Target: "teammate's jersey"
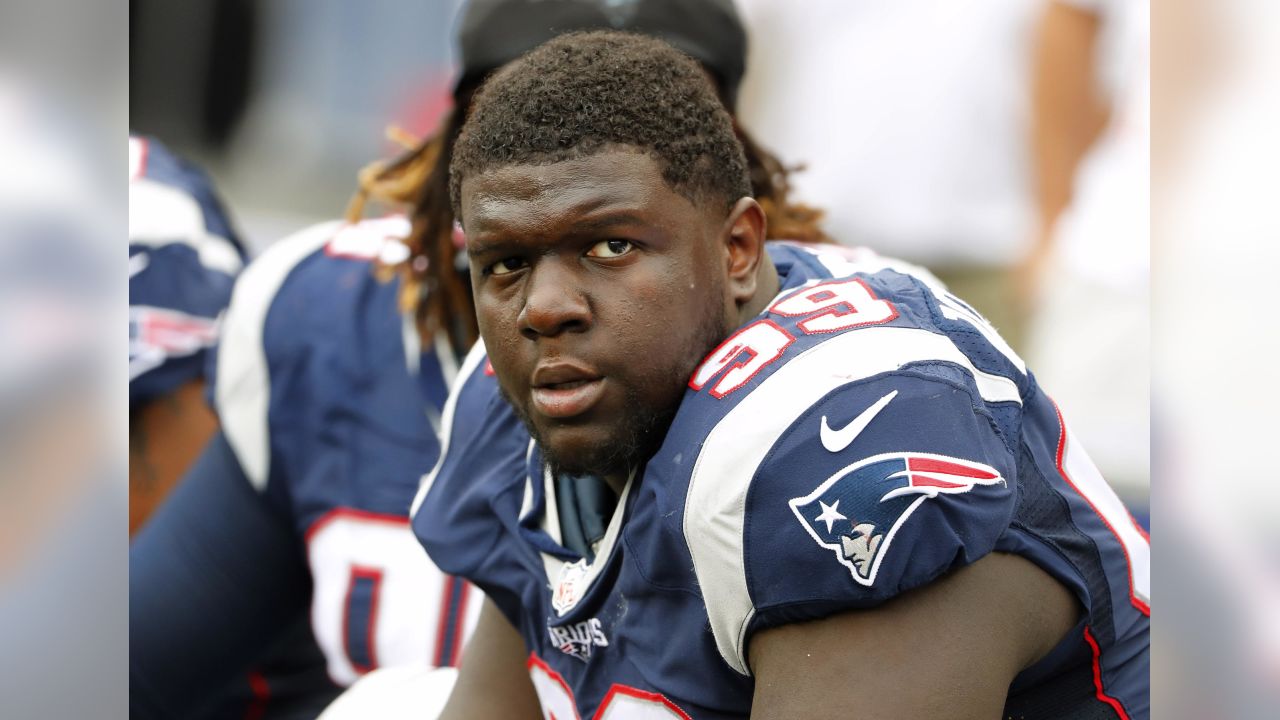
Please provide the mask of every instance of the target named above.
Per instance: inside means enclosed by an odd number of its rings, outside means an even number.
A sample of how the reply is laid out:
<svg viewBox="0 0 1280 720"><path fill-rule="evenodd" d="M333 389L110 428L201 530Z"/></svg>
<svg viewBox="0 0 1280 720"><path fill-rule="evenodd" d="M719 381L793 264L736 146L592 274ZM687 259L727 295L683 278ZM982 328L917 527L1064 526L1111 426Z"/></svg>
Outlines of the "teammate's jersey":
<svg viewBox="0 0 1280 720"><path fill-rule="evenodd" d="M247 256L207 177L201 170L171 154L163 145L151 138L129 137L129 186L130 406L170 393L187 382L204 377L207 349L216 342L218 318L229 302L234 281Z"/></svg>
<svg viewBox="0 0 1280 720"><path fill-rule="evenodd" d="M626 486L592 561L564 548L553 481L543 469L538 449L500 397L480 346L468 358L448 407L443 456L415 499L414 532L442 569L474 580L518 628L531 652L527 662L546 717L647 717L747 717L754 688L745 648L760 629L873 606L998 550L1027 557L1072 591L1086 612L1080 624L1045 658L1019 675L1011 687L1005 714L1016 717L1148 717L1149 544L1090 462L1023 364L982 318L935 282L868 258L850 259L841 248L769 244L783 289L763 314L737 331L699 366L661 448Z"/></svg>
<svg viewBox="0 0 1280 720"><path fill-rule="evenodd" d="M401 241L410 227L405 217L390 217L351 225L334 222L313 227L275 244L244 271L235 289L219 345L213 395L222 430L247 480L304 542L313 581L311 623L334 681L345 686L373 668L404 665L427 667L455 665L465 630L479 613L468 584L442 574L427 560L408 527L408 510L420 478L437 459L436 425L457 363L445 340L420 349L417 332L398 306L399 282L375 277L375 259L399 261L407 251Z"/></svg>

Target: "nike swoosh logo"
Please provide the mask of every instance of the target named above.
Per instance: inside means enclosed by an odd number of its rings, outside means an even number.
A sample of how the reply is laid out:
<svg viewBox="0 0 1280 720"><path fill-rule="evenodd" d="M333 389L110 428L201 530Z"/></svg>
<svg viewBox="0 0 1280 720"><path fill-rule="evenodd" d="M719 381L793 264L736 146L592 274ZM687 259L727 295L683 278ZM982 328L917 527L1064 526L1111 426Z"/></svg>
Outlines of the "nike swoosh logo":
<svg viewBox="0 0 1280 720"><path fill-rule="evenodd" d="M838 430L833 430L828 424L827 416L823 416L821 421L820 436L822 444L828 451L835 453L843 451L897 395L898 391L894 390L881 398L865 410L844 427Z"/></svg>

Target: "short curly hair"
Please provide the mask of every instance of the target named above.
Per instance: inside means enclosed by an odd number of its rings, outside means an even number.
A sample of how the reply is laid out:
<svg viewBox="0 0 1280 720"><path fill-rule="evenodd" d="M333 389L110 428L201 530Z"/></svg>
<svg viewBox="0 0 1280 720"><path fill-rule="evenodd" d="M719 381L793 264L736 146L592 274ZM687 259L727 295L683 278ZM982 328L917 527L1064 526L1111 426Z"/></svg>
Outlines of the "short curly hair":
<svg viewBox="0 0 1280 720"><path fill-rule="evenodd" d="M726 208L753 192L743 148L735 134L732 122L709 78L696 61L662 41L642 35L612 31L570 33L547 42L491 76L476 95L454 149L450 170L450 197L455 217L460 217L460 189L463 179L495 168L521 164L548 164L588 156L615 146L630 146L646 152L660 164L665 182L674 191L694 202L723 201Z"/></svg>

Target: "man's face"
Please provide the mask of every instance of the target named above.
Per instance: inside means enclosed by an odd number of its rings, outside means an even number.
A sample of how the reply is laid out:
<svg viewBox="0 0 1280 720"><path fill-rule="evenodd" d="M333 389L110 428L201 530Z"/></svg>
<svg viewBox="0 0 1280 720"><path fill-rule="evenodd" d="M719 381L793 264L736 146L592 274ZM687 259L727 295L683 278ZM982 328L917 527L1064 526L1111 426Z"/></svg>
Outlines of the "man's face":
<svg viewBox="0 0 1280 720"><path fill-rule="evenodd" d="M720 238L727 214L720 207L700 208L665 185L657 162L638 152L612 151L549 165L503 167L463 180L461 204L480 330L502 390L529 427L552 467L565 472L618 477L649 455L661 442L694 367L731 329L735 302L726 294L726 253Z"/></svg>

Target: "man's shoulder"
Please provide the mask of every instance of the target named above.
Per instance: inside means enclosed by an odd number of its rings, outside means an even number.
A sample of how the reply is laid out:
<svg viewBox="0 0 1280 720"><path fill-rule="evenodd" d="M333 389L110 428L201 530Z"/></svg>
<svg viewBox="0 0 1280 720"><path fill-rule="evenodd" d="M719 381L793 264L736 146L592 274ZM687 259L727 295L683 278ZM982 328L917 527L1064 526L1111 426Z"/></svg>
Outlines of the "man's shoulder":
<svg viewBox="0 0 1280 720"><path fill-rule="evenodd" d="M408 232L408 220L397 216L353 223L333 221L316 224L276 242L246 268L236 283L227 318L227 333L245 337L269 355L283 354L299 344L348 343L367 321L381 317L394 323L399 322L395 311L398 282L391 270L378 271L377 264L392 265L405 259L408 251L402 240Z"/></svg>
<svg viewBox="0 0 1280 720"><path fill-rule="evenodd" d="M400 258L401 240L409 227L405 218L389 218L352 224L338 221L319 223L276 242L249 265L237 280L220 334L212 395L223 427L251 479L264 483L267 470L269 422L283 407L298 415L314 410L317 403L362 379L376 381L374 363L406 363L405 323L398 307L398 282L377 276L376 261Z"/></svg>
<svg viewBox="0 0 1280 720"><path fill-rule="evenodd" d="M129 140L129 191L130 195L129 238L131 247L157 249L169 247L186 248L205 268L232 276L239 271L247 256L242 243L207 174L200 168L174 154L155 139L131 136Z"/></svg>
<svg viewBox="0 0 1280 720"><path fill-rule="evenodd" d="M851 261L846 275L831 272L840 257L804 278L789 275L783 289L763 313L724 342L696 370L660 459L693 458L684 492L683 529L723 657L735 668L746 671L742 648L749 633L761 627L877 604L990 552L1014 510L1018 423L1029 380L1020 362L981 317L929 278L897 268Z"/></svg>
<svg viewBox="0 0 1280 720"><path fill-rule="evenodd" d="M413 530L436 564L449 573L471 577L492 548L493 540L505 532L502 526L513 527L527 499L522 493L532 450L530 435L501 394L482 342L477 342L462 364L443 411L440 455L435 465L423 479L411 508Z"/></svg>

